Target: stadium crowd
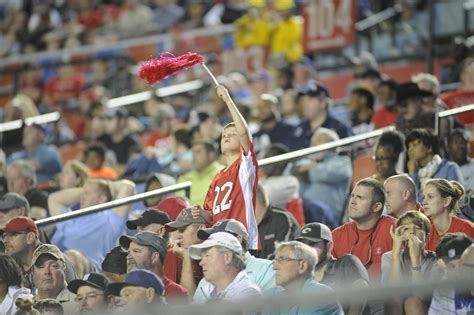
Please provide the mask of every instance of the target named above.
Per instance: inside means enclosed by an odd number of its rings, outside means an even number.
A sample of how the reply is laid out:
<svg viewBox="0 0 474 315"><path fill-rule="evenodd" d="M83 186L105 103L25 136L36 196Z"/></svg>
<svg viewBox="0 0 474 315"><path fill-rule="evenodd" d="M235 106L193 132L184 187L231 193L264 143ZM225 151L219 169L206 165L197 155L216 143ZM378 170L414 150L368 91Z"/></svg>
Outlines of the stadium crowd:
<svg viewBox="0 0 474 315"><path fill-rule="evenodd" d="M275 51L270 63L284 65L251 75L235 72L221 76L217 87L206 85L198 96L187 93L163 98L152 96L134 113L122 108L107 109L100 96L117 79L106 77L107 64L98 62L87 82L68 63L60 67L59 74L43 83L38 68L30 68L21 91L3 107L4 122L36 115L43 110L59 109L63 118L53 127L36 123L3 133L0 160L0 314L16 314L33 308L42 314L96 313L158 309L165 304L178 306L282 295L297 292L331 292L340 287L365 288L373 284L415 283L421 280L455 279L460 276L473 280L474 239L474 163L469 148L474 120L472 112L437 120L437 112L471 103L474 98L474 60L466 57L459 68L460 88L442 94L438 78L428 73L414 73L410 82L397 82L383 73L374 57L367 51L354 60L353 79L348 87L347 104L335 106L329 89L319 81L312 60L297 51ZM92 43L100 37L128 36L127 30L120 28L120 17L134 10L170 23L165 25L144 24L162 32L182 21L190 21L186 27L196 27L193 6L175 6L172 1L153 1L153 10L134 0L123 1L123 8L110 1L98 8L87 1L72 1L60 12L51 7L53 1L30 1L31 15L24 15L21 8L9 17L25 20L44 35L27 34L21 51L70 47L79 34ZM347 304L329 302L310 306L289 305L280 309L262 309L261 314L465 314L474 311L473 291L434 290L431 296L406 295L389 297L386 301L361 300ZM50 225L36 226L37 221L187 181L192 182L189 198L179 192L158 196ZM328 143L392 125L378 139L323 151L295 161L259 166L257 160ZM84 139L79 154L67 158L56 144L66 139ZM356 161L363 156L371 157L364 167L374 171L370 176L356 177ZM239 25L262 11L233 16L237 24L236 41L245 42ZM123 26L149 31L141 26L145 19L127 17ZM278 8L291 26L293 1L279 1L289 6ZM248 1L254 9L261 8L260 1ZM42 25L42 14L47 16L48 32ZM73 7L75 14L63 14ZM16 24L10 23L5 34Z"/></svg>

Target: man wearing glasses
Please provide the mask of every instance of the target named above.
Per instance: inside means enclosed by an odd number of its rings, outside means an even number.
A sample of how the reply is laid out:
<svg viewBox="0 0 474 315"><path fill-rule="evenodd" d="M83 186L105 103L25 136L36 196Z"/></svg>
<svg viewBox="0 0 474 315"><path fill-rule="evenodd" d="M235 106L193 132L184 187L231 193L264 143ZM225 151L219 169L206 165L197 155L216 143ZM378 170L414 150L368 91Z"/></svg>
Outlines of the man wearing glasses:
<svg viewBox="0 0 474 315"><path fill-rule="evenodd" d="M312 274L318 258L316 251L306 244L296 241L283 242L278 245L273 262L273 268L275 272L276 285L280 286L275 289L275 293L280 294L291 292L331 292L331 289L325 285L317 283L313 278ZM285 310L281 310L280 314L343 314L343 311L339 303L329 303L321 304L302 307L298 305L287 306ZM275 313L274 310L269 309L269 313Z"/></svg>
<svg viewBox="0 0 474 315"><path fill-rule="evenodd" d="M314 249L319 257L315 267L313 277L316 281L334 288L350 285L354 288L360 288L367 287L369 282L368 274L361 262L356 256L350 254L344 255L338 258L334 258L331 253L334 245L331 231L326 225L319 223L309 223L302 227L298 235L295 240L308 245ZM364 307L365 301L361 301L360 303L344 306L344 310L346 314L360 314Z"/></svg>
<svg viewBox="0 0 474 315"><path fill-rule="evenodd" d="M107 310L108 302L108 296L106 292L108 281L104 275L97 273L91 273L84 276L82 280L78 279L71 281L68 285L68 290L76 294L75 300L78 304L79 313L93 313L102 314Z"/></svg>
<svg viewBox="0 0 474 315"><path fill-rule="evenodd" d="M359 181L356 185L351 194L348 206L348 216L353 220L334 230L332 234L334 243L332 254L336 258L349 254L357 256L368 271L371 280L378 280L381 274L381 263L382 255L392 249L392 238L389 231L396 221L393 217L382 215L382 211L385 201L385 191L383 185L375 179L367 178Z"/></svg>

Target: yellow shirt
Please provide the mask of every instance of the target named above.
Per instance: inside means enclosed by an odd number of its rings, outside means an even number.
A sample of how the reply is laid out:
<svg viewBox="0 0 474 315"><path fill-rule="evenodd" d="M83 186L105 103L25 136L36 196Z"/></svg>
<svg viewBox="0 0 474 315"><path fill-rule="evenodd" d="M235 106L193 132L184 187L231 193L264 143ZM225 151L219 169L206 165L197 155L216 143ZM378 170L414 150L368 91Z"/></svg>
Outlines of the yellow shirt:
<svg viewBox="0 0 474 315"><path fill-rule="evenodd" d="M289 19L278 24L275 28L271 38L271 54L280 54L285 55L289 62L293 62L299 60L303 55L302 37L303 33L303 23L302 19L298 17L293 16L289 18Z"/></svg>

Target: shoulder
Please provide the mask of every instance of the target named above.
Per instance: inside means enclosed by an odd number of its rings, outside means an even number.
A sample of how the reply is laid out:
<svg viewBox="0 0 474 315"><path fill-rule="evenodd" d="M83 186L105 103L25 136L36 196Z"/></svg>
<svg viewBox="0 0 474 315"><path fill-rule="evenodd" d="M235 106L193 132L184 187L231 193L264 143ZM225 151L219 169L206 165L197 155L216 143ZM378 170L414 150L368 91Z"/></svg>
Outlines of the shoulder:
<svg viewBox="0 0 474 315"><path fill-rule="evenodd" d="M341 236L344 234L349 233L347 232L354 228L355 224L355 222L351 221L353 222L349 222L338 227L332 231L333 237Z"/></svg>
<svg viewBox="0 0 474 315"><path fill-rule="evenodd" d="M308 279L305 284L303 288L304 291L309 291L328 292L333 292L333 289L326 285L321 283L319 283L311 279Z"/></svg>
<svg viewBox="0 0 474 315"><path fill-rule="evenodd" d="M380 219L380 224L385 227L390 227L396 223L396 219L394 217L386 215L382 215Z"/></svg>
<svg viewBox="0 0 474 315"><path fill-rule="evenodd" d="M452 219L452 225L464 230L468 231L472 233L474 228L474 223L464 219L460 218L456 216L453 216Z"/></svg>

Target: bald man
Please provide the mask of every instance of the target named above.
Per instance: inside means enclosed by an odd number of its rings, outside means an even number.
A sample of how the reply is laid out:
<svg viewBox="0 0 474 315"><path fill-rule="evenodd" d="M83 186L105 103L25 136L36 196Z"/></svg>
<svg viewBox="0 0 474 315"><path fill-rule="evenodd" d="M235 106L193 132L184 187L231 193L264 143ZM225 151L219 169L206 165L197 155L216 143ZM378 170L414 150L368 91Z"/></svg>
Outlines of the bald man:
<svg viewBox="0 0 474 315"><path fill-rule="evenodd" d="M419 211L422 210L422 206L417 201L417 191L416 186L414 182L409 176L405 174L391 176L384 181L384 187L386 191L386 203L385 203L388 214L397 218L398 218L406 212L410 210L415 210Z"/></svg>

